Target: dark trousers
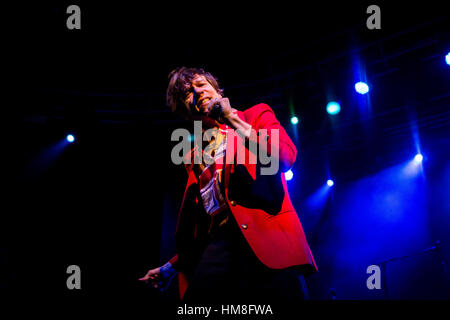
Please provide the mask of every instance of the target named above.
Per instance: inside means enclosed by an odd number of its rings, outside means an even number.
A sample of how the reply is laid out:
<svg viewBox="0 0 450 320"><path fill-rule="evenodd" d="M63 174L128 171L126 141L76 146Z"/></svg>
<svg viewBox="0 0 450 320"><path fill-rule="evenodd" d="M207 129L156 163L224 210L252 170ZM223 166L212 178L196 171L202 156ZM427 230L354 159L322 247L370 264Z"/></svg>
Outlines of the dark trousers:
<svg viewBox="0 0 450 320"><path fill-rule="evenodd" d="M307 299L307 292L303 276L299 270L295 267L284 269L271 269L262 264L252 251L233 218L227 224L214 232L203 254L191 280L183 300L186 303L211 303L222 304L226 303L241 304L284 304L291 305Z"/></svg>

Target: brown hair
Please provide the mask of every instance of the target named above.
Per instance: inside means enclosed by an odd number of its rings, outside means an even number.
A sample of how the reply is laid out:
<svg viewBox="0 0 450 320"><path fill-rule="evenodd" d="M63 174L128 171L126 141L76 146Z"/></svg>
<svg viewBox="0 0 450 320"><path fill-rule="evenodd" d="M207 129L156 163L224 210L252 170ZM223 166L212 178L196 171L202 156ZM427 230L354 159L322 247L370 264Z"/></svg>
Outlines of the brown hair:
<svg viewBox="0 0 450 320"><path fill-rule="evenodd" d="M169 82L166 94L166 104L170 107L172 111L177 113L187 119L191 118L192 112L184 103L186 96L191 85L191 82L196 75L204 76L205 78L220 95L223 95L223 90L219 88L218 81L213 75L200 68L188 68L183 66L172 71L168 76Z"/></svg>

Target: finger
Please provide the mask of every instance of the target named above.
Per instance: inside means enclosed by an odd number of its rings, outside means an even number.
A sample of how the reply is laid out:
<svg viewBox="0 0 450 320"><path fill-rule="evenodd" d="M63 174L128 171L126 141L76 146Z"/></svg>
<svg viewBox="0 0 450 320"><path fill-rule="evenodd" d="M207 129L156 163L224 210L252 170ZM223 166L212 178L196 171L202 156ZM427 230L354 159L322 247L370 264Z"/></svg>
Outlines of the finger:
<svg viewBox="0 0 450 320"><path fill-rule="evenodd" d="M156 276L157 278L157 274L148 274L146 275L143 277L138 279L142 281L153 280Z"/></svg>
<svg viewBox="0 0 450 320"><path fill-rule="evenodd" d="M207 109L207 113L209 113L214 105L215 105L216 100L215 98L213 99L209 102L206 111Z"/></svg>
<svg viewBox="0 0 450 320"><path fill-rule="evenodd" d="M223 111L223 106L217 98L216 100L209 104L208 107L207 115L212 118L215 119L219 118ZM216 110L215 106L219 106L218 107Z"/></svg>

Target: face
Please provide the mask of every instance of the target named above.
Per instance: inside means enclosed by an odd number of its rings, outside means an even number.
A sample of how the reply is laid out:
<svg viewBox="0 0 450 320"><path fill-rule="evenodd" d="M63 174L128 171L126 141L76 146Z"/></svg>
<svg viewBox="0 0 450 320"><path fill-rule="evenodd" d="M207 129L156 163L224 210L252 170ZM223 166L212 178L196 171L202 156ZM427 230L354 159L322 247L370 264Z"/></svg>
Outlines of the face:
<svg viewBox="0 0 450 320"><path fill-rule="evenodd" d="M187 107L191 110L195 112L196 111L202 115L206 115L208 111L207 109L210 101L222 97L206 79L203 75L195 75L191 82L191 86L187 92L187 95L185 99L185 103Z"/></svg>

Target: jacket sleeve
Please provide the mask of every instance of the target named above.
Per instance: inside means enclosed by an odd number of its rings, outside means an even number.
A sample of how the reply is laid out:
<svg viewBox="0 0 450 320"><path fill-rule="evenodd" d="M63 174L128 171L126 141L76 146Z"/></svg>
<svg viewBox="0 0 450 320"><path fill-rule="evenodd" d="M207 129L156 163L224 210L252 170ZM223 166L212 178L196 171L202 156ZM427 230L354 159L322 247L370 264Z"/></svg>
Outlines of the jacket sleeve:
<svg viewBox="0 0 450 320"><path fill-rule="evenodd" d="M178 254L176 254L167 262L171 263L172 267L177 271L179 271L179 266L180 268L179 263Z"/></svg>
<svg viewBox="0 0 450 320"><path fill-rule="evenodd" d="M249 140L249 143L256 143L258 146L258 150L262 148L270 156L278 156L279 158L281 171L285 172L290 169L296 160L297 150L294 144L276 117L273 110L266 104L259 104L245 111L245 116L248 123L252 125L252 129ZM278 140L273 132L274 128L278 133Z"/></svg>

